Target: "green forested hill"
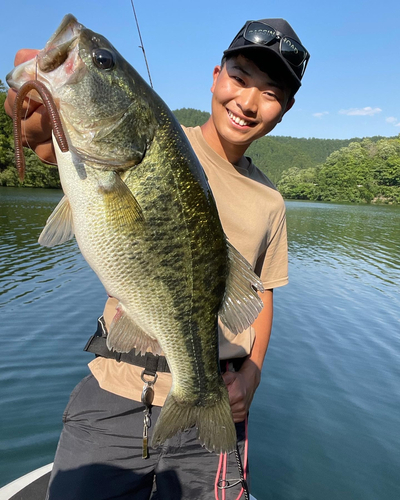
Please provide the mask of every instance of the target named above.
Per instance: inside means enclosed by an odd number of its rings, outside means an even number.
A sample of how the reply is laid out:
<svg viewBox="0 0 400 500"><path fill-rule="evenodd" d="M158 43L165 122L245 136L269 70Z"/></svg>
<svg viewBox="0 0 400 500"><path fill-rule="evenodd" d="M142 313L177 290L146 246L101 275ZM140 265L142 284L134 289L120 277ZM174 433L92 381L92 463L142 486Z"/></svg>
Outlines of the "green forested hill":
<svg viewBox="0 0 400 500"><path fill-rule="evenodd" d="M199 126L203 124L207 121L210 116L210 113L203 111L198 110L191 108L183 108L172 111L177 119L178 119L179 123L187 127L192 127Z"/></svg>
<svg viewBox="0 0 400 500"><path fill-rule="evenodd" d="M379 200L396 202L398 161L400 153L398 146L399 138L385 139L374 137L365 140L357 138L349 140L323 139L311 139L276 136L266 136L253 143L246 153L263 172L274 182L278 184L284 196L291 198L354 201L364 201ZM12 138L12 122L5 113L3 105L6 95L6 89L0 80L0 185L13 186L20 186L15 168ZM32 187L60 187L57 168L45 165L30 151L26 149L26 176L23 186ZM191 108L184 108L173 111L180 123L186 126L202 125L210 117L209 113ZM340 185L347 182L342 175L346 170L354 174L350 183L364 187L356 187L353 195L341 189ZM383 161L382 152L387 147L391 152L390 157ZM355 173L361 171L364 177L360 180ZM373 173L366 174L367 169L372 169ZM385 186L377 190L376 186ZM380 152L376 158L375 151ZM337 185L336 191L331 187ZM372 188L364 188L368 184Z"/></svg>
<svg viewBox="0 0 400 500"><path fill-rule="evenodd" d="M273 182L277 183L280 179L283 172L291 168L295 167L299 169L304 169L316 166L323 163L331 153L349 145L352 142L360 142L363 138L356 138L343 140L337 139L298 138L279 136L266 136L253 143L247 151L246 155L251 157L253 161ZM202 125L210 117L209 113L189 108L184 108L174 111L174 113L180 123L186 126L193 126ZM376 136L368 139L375 142L383 138Z"/></svg>
<svg viewBox="0 0 400 500"><path fill-rule="evenodd" d="M282 172L294 166L300 169L305 169L323 162L329 154L350 142L346 140L303 139L289 137L269 136L265 136L251 145L245 154L251 157L253 161L273 182L277 183L282 175Z"/></svg>
<svg viewBox="0 0 400 500"><path fill-rule="evenodd" d="M368 203L372 202L387 203L400 203L400 134L399 137L381 139L375 142L370 139L365 139L360 142L353 142L341 149L332 153L322 165L305 169L293 167L284 172L281 177L278 187L283 196L288 199L302 199L324 201Z"/></svg>

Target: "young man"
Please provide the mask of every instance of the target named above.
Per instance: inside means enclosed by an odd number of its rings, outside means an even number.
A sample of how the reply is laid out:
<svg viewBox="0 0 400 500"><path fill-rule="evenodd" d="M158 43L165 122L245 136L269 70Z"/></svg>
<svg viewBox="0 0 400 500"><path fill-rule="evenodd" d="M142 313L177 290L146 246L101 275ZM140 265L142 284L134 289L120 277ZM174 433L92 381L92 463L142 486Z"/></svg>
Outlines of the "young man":
<svg viewBox="0 0 400 500"><path fill-rule="evenodd" d="M252 142L273 130L294 103L294 95L300 87L309 56L289 24L281 18L247 22L224 53L222 64L214 68L212 90L212 115L202 127L184 129L206 173L216 201L223 228L230 241L250 263L261 278L266 291L261 296L264 308L252 326L235 337L220 323L220 357L238 435L238 448L243 460L245 441L245 420L256 389L260 381L261 371L271 332L273 311L273 288L287 284L287 253L285 208L282 198L267 177L258 170L244 154ZM217 477L219 457L202 448L196 438L196 429L190 429L171 438L159 449L150 451L149 459L142 459L144 420L141 398L143 387L143 366L148 373L157 374L149 438L171 383L171 377L164 359L151 356L137 357L130 353L121 357L105 349L106 330L115 315L116 299L109 299L99 325L97 335L89 341L85 349L98 355L89 365L91 372L74 390L64 414L64 427L57 450L49 491L49 499L68 500L125 498L198 499L213 498L215 487L227 485ZM26 121L27 141L43 159L53 160L50 132L42 106L32 103ZM228 457L228 481L240 477L234 453ZM242 484L226 489L226 499L237 498ZM19 52L16 63L35 55L35 51ZM9 115L15 95L11 90L5 105Z"/></svg>

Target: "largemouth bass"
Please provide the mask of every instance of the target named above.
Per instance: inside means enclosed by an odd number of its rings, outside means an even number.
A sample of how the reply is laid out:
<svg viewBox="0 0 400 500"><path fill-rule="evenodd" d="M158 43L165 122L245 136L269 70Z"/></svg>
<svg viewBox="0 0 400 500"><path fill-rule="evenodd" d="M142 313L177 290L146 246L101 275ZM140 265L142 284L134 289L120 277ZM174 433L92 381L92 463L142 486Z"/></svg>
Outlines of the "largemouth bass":
<svg viewBox="0 0 400 500"><path fill-rule="evenodd" d="M236 437L227 391L219 370L217 315L235 334L250 325L263 307L255 289L262 290L262 284L249 265L227 241L221 226L213 196L202 168L178 122L162 100L104 37L85 28L71 15L67 15L38 57L15 68L7 77L8 84L17 90L25 81L37 79L47 87L57 105L70 150L64 154L54 143L62 186L65 195L48 220L38 242L46 246L55 246L75 236L82 254L100 279L109 295L118 299L119 304L107 338L108 348L121 352L131 351L165 353L172 375L172 387L153 432L152 445L157 446L180 430L197 425L200 442L209 450L223 452L235 449Z"/></svg>

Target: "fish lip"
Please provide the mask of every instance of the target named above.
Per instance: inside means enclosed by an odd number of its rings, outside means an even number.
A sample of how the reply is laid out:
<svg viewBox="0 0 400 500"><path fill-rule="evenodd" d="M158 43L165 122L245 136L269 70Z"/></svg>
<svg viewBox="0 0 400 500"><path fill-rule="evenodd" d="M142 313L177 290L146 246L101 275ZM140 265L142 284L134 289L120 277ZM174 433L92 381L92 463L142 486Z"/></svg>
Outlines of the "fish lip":
<svg viewBox="0 0 400 500"><path fill-rule="evenodd" d="M67 30L70 25L73 27L78 27L81 29L83 27L72 14L69 14L65 15L60 24L54 33L50 38L46 44L46 46L51 45L59 38L63 36L64 32Z"/></svg>
<svg viewBox="0 0 400 500"><path fill-rule="evenodd" d="M37 57L37 63L40 70L45 73L51 72L63 64L68 57L71 50L76 44L80 33L84 28L72 14L67 14L62 20L59 26L55 32L50 38L43 49L39 53Z"/></svg>
<svg viewBox="0 0 400 500"><path fill-rule="evenodd" d="M39 52L35 59L28 60L12 69L6 76L6 81L10 88L17 90L22 86L25 81L37 79L43 80L46 84L46 78L41 79L37 72L39 66L43 76L47 73L56 69L67 59L72 50L78 43L79 35L85 28L82 24L81 25L71 13L64 17L56 31L50 38L43 49ZM32 98L40 102L42 101L34 94ZM23 77L24 73L27 76Z"/></svg>

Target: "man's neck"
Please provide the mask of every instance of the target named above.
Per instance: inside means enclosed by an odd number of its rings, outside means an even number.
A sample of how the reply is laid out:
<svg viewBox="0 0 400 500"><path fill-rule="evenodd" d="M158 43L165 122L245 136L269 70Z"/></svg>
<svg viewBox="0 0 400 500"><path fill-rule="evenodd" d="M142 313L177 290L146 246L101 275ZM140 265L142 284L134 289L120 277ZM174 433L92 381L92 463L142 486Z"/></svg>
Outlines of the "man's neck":
<svg viewBox="0 0 400 500"><path fill-rule="evenodd" d="M246 150L248 146L244 145L237 145L229 143L218 133L214 125L212 118L210 117L208 121L203 125L201 127L202 134L207 143L216 153L229 162L234 165L238 165Z"/></svg>

